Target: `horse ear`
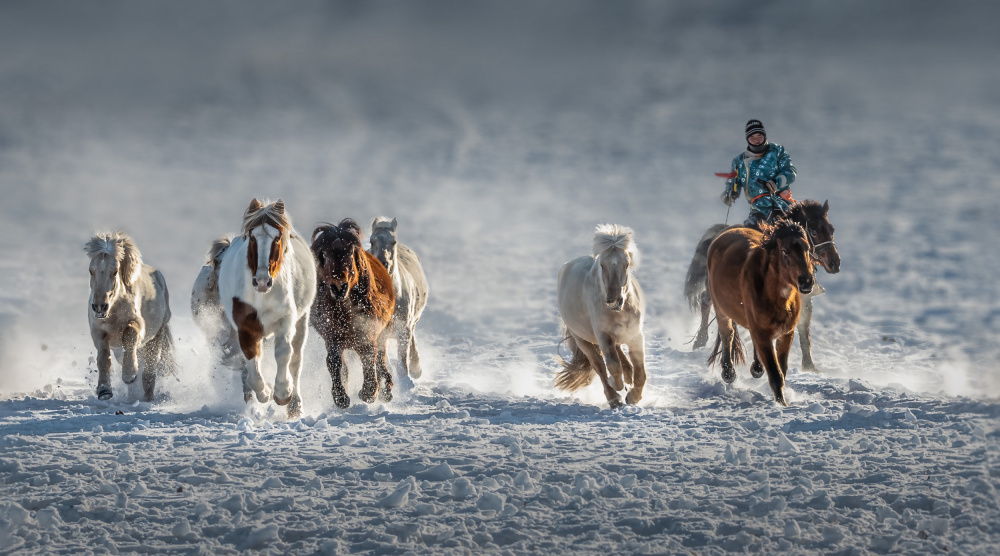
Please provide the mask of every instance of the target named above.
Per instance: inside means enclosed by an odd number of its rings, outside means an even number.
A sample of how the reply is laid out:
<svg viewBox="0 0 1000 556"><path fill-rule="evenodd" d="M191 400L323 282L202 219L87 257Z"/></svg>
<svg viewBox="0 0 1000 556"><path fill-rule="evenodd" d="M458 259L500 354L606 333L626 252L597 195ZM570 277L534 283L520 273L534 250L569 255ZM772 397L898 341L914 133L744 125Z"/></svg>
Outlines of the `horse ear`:
<svg viewBox="0 0 1000 556"><path fill-rule="evenodd" d="M256 198L254 198L251 202L247 210L247 214L254 212L260 209L262 205L261 205L260 201Z"/></svg>
<svg viewBox="0 0 1000 556"><path fill-rule="evenodd" d="M391 222L391 226L390 229L394 232L396 231L397 225L397 221L396 217L394 217Z"/></svg>
<svg viewBox="0 0 1000 556"><path fill-rule="evenodd" d="M282 199L278 199L274 204L273 207L274 211L278 213L279 214L284 214L285 210L285 206Z"/></svg>
<svg viewBox="0 0 1000 556"><path fill-rule="evenodd" d="M827 199L824 203L823 207L824 209L824 214L828 213L829 209L829 204Z"/></svg>

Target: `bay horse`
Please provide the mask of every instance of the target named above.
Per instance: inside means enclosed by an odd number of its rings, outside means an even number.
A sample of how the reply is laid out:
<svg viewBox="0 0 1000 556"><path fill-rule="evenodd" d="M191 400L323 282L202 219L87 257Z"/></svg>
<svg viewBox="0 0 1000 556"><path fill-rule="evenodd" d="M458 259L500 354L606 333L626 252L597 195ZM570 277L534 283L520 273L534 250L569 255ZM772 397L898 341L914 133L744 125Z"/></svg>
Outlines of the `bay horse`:
<svg viewBox="0 0 1000 556"><path fill-rule="evenodd" d="M609 406L613 409L623 405L619 393L626 385L633 386L624 400L631 405L640 402L646 379L644 360L644 339L642 328L645 310L644 295L633 273L638 264L638 250L632 238L634 232L629 228L613 224L597 226L593 241L592 256L584 256L565 263L559 271L557 288L558 308L565 327L564 339L571 351L571 361L563 361L563 368L557 375L555 382L557 388L573 392L590 384L595 373L601 381ZM623 353L622 345L627 346L628 354Z"/></svg>
<svg viewBox="0 0 1000 556"><path fill-rule="evenodd" d="M383 264L391 277L395 300L395 308L392 325L397 342L397 352L403 370L412 378L419 378L422 372L415 334L415 327L427 303L428 295L428 285L420 260L414 251L404 244L398 243L396 235L397 218L378 217L372 222L369 251Z"/></svg>
<svg viewBox="0 0 1000 556"><path fill-rule="evenodd" d="M841 261L834 239L834 228L828 219L829 207L828 200L821 204L813 200L803 200L793 204L789 212L784 218L800 225L806 230L812 256L829 274L839 273ZM728 226L717 224L708 229L700 239L687 273L685 288L685 294L692 311L700 315L701 321L694 343L693 349L698 349L706 345L708 341L709 318L712 306L711 297L707 289L707 255L711 242L725 230L742 226ZM802 370L817 371L812 356L810 330L813 307L812 297L823 293L822 287L817 283L812 294L803 296L803 302L797 330L802 354Z"/></svg>
<svg viewBox="0 0 1000 556"><path fill-rule="evenodd" d="M298 418L302 411L302 401L299 390L299 379L310 316L309 309L315 297L315 263L309 247L293 227L282 200L271 203L253 199L244 214L241 235L231 239L223 238L214 242L210 256L213 261L218 260L218 298L227 324L235 335L240 348L244 401L249 402L254 393L259 403L266 403L272 398L277 405L287 405L288 418ZM273 336L275 340L274 350L277 366L273 390L266 384L261 373L262 340Z"/></svg>
<svg viewBox="0 0 1000 556"><path fill-rule="evenodd" d="M359 397L366 403L373 403L380 393L383 401L391 401L393 381L386 367L385 344L389 334L396 301L391 276L380 261L362 248L361 227L352 219L345 219L336 225L329 224L318 226L313 233L311 246L317 262L317 298L312 310L313 327L325 341L327 352L326 362L332 381L332 394L337 407L344 408L350 407L350 399L345 390L343 372L343 352L348 349L355 351L362 361L364 381Z"/></svg>
<svg viewBox="0 0 1000 556"><path fill-rule="evenodd" d="M98 399L107 400L113 397L110 378L112 352L122 366L122 380L127 384L135 383L141 368L144 401L153 401L156 376L174 371L173 341L169 328L170 314L168 289L163 275L156 269L142 262L141 254L130 237L120 231L95 234L83 247L89 256L90 288L88 318L92 338L97 351L98 381L96 392Z"/></svg>
<svg viewBox="0 0 1000 556"><path fill-rule="evenodd" d="M814 270L805 231L798 224L785 220L773 226L762 225L763 232L748 228L734 228L723 232L712 242L708 252L708 288L716 313L718 332L714 350L707 360L711 366L721 354L722 378L727 383L733 382L736 376L734 364L741 364L744 358L742 342L733 325L737 324L749 330L753 341L755 356L755 377L762 375L761 362L768 375L768 380L777 402L785 407L784 387L788 355L801 308L801 295L811 293L814 283Z"/></svg>

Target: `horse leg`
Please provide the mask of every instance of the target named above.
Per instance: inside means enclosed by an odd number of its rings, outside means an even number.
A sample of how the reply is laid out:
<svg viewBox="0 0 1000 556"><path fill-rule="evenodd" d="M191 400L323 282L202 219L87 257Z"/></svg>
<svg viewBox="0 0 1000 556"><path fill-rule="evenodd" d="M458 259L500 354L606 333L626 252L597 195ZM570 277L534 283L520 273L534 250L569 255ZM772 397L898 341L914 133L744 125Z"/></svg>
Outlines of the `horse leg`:
<svg viewBox="0 0 1000 556"><path fill-rule="evenodd" d="M708 338L709 319L712 302L709 292L707 290L702 293L700 307L701 323L692 349L699 349L703 347L707 344Z"/></svg>
<svg viewBox="0 0 1000 556"><path fill-rule="evenodd" d="M155 386L156 376L160 366L164 350L161 339L162 330L139 349L142 371L143 400L149 402L153 401L153 394Z"/></svg>
<svg viewBox="0 0 1000 556"><path fill-rule="evenodd" d="M391 333L391 327L387 327L380 336L375 347L375 366L380 385L379 390L382 401L387 402L391 402L393 398L392 391L394 384L392 376L387 367L387 356L386 343Z"/></svg>
<svg viewBox="0 0 1000 556"><path fill-rule="evenodd" d="M598 337L599 346L604 357L608 374L615 390L620 391L624 389L623 372L623 366L618 354L620 350L616 341L607 334L600 334Z"/></svg>
<svg viewBox="0 0 1000 556"><path fill-rule="evenodd" d="M378 337L371 339L367 338L360 343L364 344L355 348L361 360L363 369L364 379L362 387L359 396L364 402L369 404L373 403L378 393L379 386L376 368L377 348Z"/></svg>
<svg viewBox="0 0 1000 556"><path fill-rule="evenodd" d="M126 325L122 333L123 356L122 363L122 379L126 384L130 384L134 383L138 376L138 353L140 324L135 321L130 321Z"/></svg>
<svg viewBox="0 0 1000 556"><path fill-rule="evenodd" d="M793 331L779 337L776 342L776 351L779 368L783 377L787 376L788 364L788 358L794 335L794 329Z"/></svg>
<svg viewBox="0 0 1000 556"><path fill-rule="evenodd" d="M629 386L632 386L634 381L633 372L633 365L622 349L621 345L616 345L615 347L618 357L622 364L624 383Z"/></svg>
<svg viewBox="0 0 1000 556"><path fill-rule="evenodd" d="M578 337L573 337L577 345L581 352L586 356L592 367L596 372L602 384L606 398L609 402L609 406L613 409L623 406L622 399L616 390L609 384L608 374L604 359L601 354L599 347Z"/></svg>
<svg viewBox="0 0 1000 556"><path fill-rule="evenodd" d="M245 385L249 387L254 392L259 403L267 403L271 398L271 389L266 383L261 372L261 359L259 355L257 357L247 360ZM246 395L246 387L244 391Z"/></svg>
<svg viewBox="0 0 1000 556"><path fill-rule="evenodd" d="M291 377L291 385L292 389L290 402L287 408L287 412L288 418L292 419L300 417L302 412L302 400L300 394L299 383L299 379L302 367L302 360L304 347L308 328L309 313L307 313L295 324L295 333L292 340L292 354L289 369Z"/></svg>
<svg viewBox="0 0 1000 556"><path fill-rule="evenodd" d="M755 378L760 378L764 373L764 369L761 363L757 354L756 349L754 349L754 359L750 369L751 375Z"/></svg>
<svg viewBox="0 0 1000 556"><path fill-rule="evenodd" d="M721 356L722 378L725 383L730 384L735 381L736 375L733 359L733 350L736 332L732 320L716 310L716 318L718 327L719 341L721 344Z"/></svg>
<svg viewBox="0 0 1000 556"><path fill-rule="evenodd" d="M285 406L290 402L293 390L291 374L289 368L291 359L294 353L293 342L296 331L294 325L282 333L275 334L275 345L274 350L277 367L273 391L273 401L280 406Z"/></svg>
<svg viewBox="0 0 1000 556"><path fill-rule="evenodd" d="M343 361L343 349L337 342L333 342L332 345L328 345L328 351L326 361L328 370L330 374L332 383L332 395L335 403L338 407L343 409L350 406L350 398L346 393L342 375Z"/></svg>
<svg viewBox="0 0 1000 556"><path fill-rule="evenodd" d="M420 358L415 337L415 332L414 328L411 328L409 334L409 364L408 373L411 378L420 378L422 374L422 369L420 363Z"/></svg>
<svg viewBox="0 0 1000 556"><path fill-rule="evenodd" d="M810 326L813 310L812 299L812 295L804 295L801 305L799 322L797 326L799 334L800 346L802 354L802 370L814 372L818 372L812 357L811 348Z"/></svg>
<svg viewBox="0 0 1000 556"><path fill-rule="evenodd" d="M113 391L110 384L111 358L111 351L106 333L101 332L95 342L97 348L98 385L96 390L96 394L99 400L107 400L113 397Z"/></svg>
<svg viewBox="0 0 1000 556"><path fill-rule="evenodd" d="M634 386L625 397L628 404L635 405L641 400L644 387L647 378L644 363L644 336L640 333L627 344L629 349L628 355L631 362L632 373L634 378Z"/></svg>
<svg viewBox="0 0 1000 556"><path fill-rule="evenodd" d="M783 388L785 382L784 375L781 371L773 345L770 339L763 334L752 330L751 333L755 350L760 360L763 364L768 375L768 380L774 394L776 402L783 406L787 406L784 396Z"/></svg>
<svg viewBox="0 0 1000 556"><path fill-rule="evenodd" d="M404 322L394 322L394 328L399 331L396 335L397 343L397 354L404 373L410 375L410 369L411 365L410 356L410 350L411 332L408 326Z"/></svg>

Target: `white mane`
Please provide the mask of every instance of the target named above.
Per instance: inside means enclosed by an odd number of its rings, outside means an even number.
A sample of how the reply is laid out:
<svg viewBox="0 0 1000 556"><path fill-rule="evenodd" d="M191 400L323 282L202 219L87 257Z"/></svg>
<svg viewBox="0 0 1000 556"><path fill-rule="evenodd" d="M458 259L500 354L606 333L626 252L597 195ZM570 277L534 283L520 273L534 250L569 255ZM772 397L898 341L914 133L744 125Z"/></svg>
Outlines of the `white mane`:
<svg viewBox="0 0 1000 556"><path fill-rule="evenodd" d="M134 283L139 277L142 265L141 254L130 237L120 230L113 232L98 232L85 244L84 248L88 255L92 259L103 254L113 256L119 265L123 283L128 286Z"/></svg>
<svg viewBox="0 0 1000 556"><path fill-rule="evenodd" d="M373 232L379 229L384 229L393 230L393 218L383 216L379 216L374 219L371 226L372 232Z"/></svg>
<svg viewBox="0 0 1000 556"><path fill-rule="evenodd" d="M630 228L616 224L601 224L596 227L593 243L593 255L598 256L607 251L613 249L619 249L625 251L629 256L633 268L637 267L639 254L638 249L632 239L634 231Z"/></svg>

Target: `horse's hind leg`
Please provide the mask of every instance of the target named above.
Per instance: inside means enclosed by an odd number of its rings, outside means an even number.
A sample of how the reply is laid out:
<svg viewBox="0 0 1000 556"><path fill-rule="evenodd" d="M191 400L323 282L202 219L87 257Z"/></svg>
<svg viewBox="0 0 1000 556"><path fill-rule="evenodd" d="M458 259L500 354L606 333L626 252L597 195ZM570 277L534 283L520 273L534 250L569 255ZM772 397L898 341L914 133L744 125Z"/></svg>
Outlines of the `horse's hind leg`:
<svg viewBox="0 0 1000 556"><path fill-rule="evenodd" d="M394 384L392 376L387 367L387 357L386 342L391 334L391 327L387 326L377 341L375 348L375 365L376 371L380 384L379 390L381 399L386 402L391 402L393 398L392 391Z"/></svg>
<svg viewBox="0 0 1000 556"><path fill-rule="evenodd" d="M634 386L625 397L628 404L635 405L641 400L646 379L646 375L644 361L644 336L640 333L634 339L627 344L629 349L628 355L631 362L632 373L634 378Z"/></svg>
<svg viewBox="0 0 1000 556"><path fill-rule="evenodd" d="M769 338L760 332L751 331L755 351L763 364L768 375L768 380L774 394L776 402L783 406L787 406L784 396L783 390L785 382L784 375L781 370L773 345ZM790 346L791 337L788 340Z"/></svg>
<svg viewBox="0 0 1000 556"><path fill-rule="evenodd" d="M411 375L410 347L411 335L409 327L403 322L399 322L393 321L393 329L399 331L396 333L397 347L397 354L404 374Z"/></svg>
<svg viewBox="0 0 1000 556"><path fill-rule="evenodd" d="M601 351L604 356L609 377L615 390L620 391L624 389L623 370L623 366L622 361L619 357L620 349L618 346L617 341L607 334L598 334L598 340Z"/></svg>
<svg viewBox="0 0 1000 556"><path fill-rule="evenodd" d="M764 373L764 369L758 357L756 349L754 349L754 359L752 365L751 363L750 371L753 378L760 378Z"/></svg>
<svg viewBox="0 0 1000 556"><path fill-rule="evenodd" d="M700 307L701 323L692 349L699 349L707 345L708 339L709 318L712 305L712 301L709 293L707 290L702 293L700 303Z"/></svg>
<svg viewBox="0 0 1000 556"><path fill-rule="evenodd" d="M812 296L807 294L803 299L801 306L799 321L797 326L799 334L800 346L802 354L802 370L814 372L818 372L812 357L811 348L810 326L813 311Z"/></svg>
<svg viewBox="0 0 1000 556"><path fill-rule="evenodd" d="M622 364L622 372L624 383L629 386L632 386L634 382L633 371L633 366L628 356L624 352L621 345L615 345L617 355Z"/></svg>
<svg viewBox="0 0 1000 556"><path fill-rule="evenodd" d="M779 368L783 377L787 376L789 354L794 335L794 329L793 331L779 337L776 342L776 351Z"/></svg>
<svg viewBox="0 0 1000 556"><path fill-rule="evenodd" d="M722 315L716 309L716 317L719 337L717 340L720 344L722 360L721 362L722 372L722 378L725 383L729 384L735 381L736 375L733 358L733 352L736 332L732 320L727 317Z"/></svg>
<svg viewBox="0 0 1000 556"><path fill-rule="evenodd" d="M575 337L576 344L582 353L586 356L592 367L596 372L601 382L610 407L614 409L622 406L622 398L609 382L608 372L604 359L598 346L588 342L578 337Z"/></svg>

